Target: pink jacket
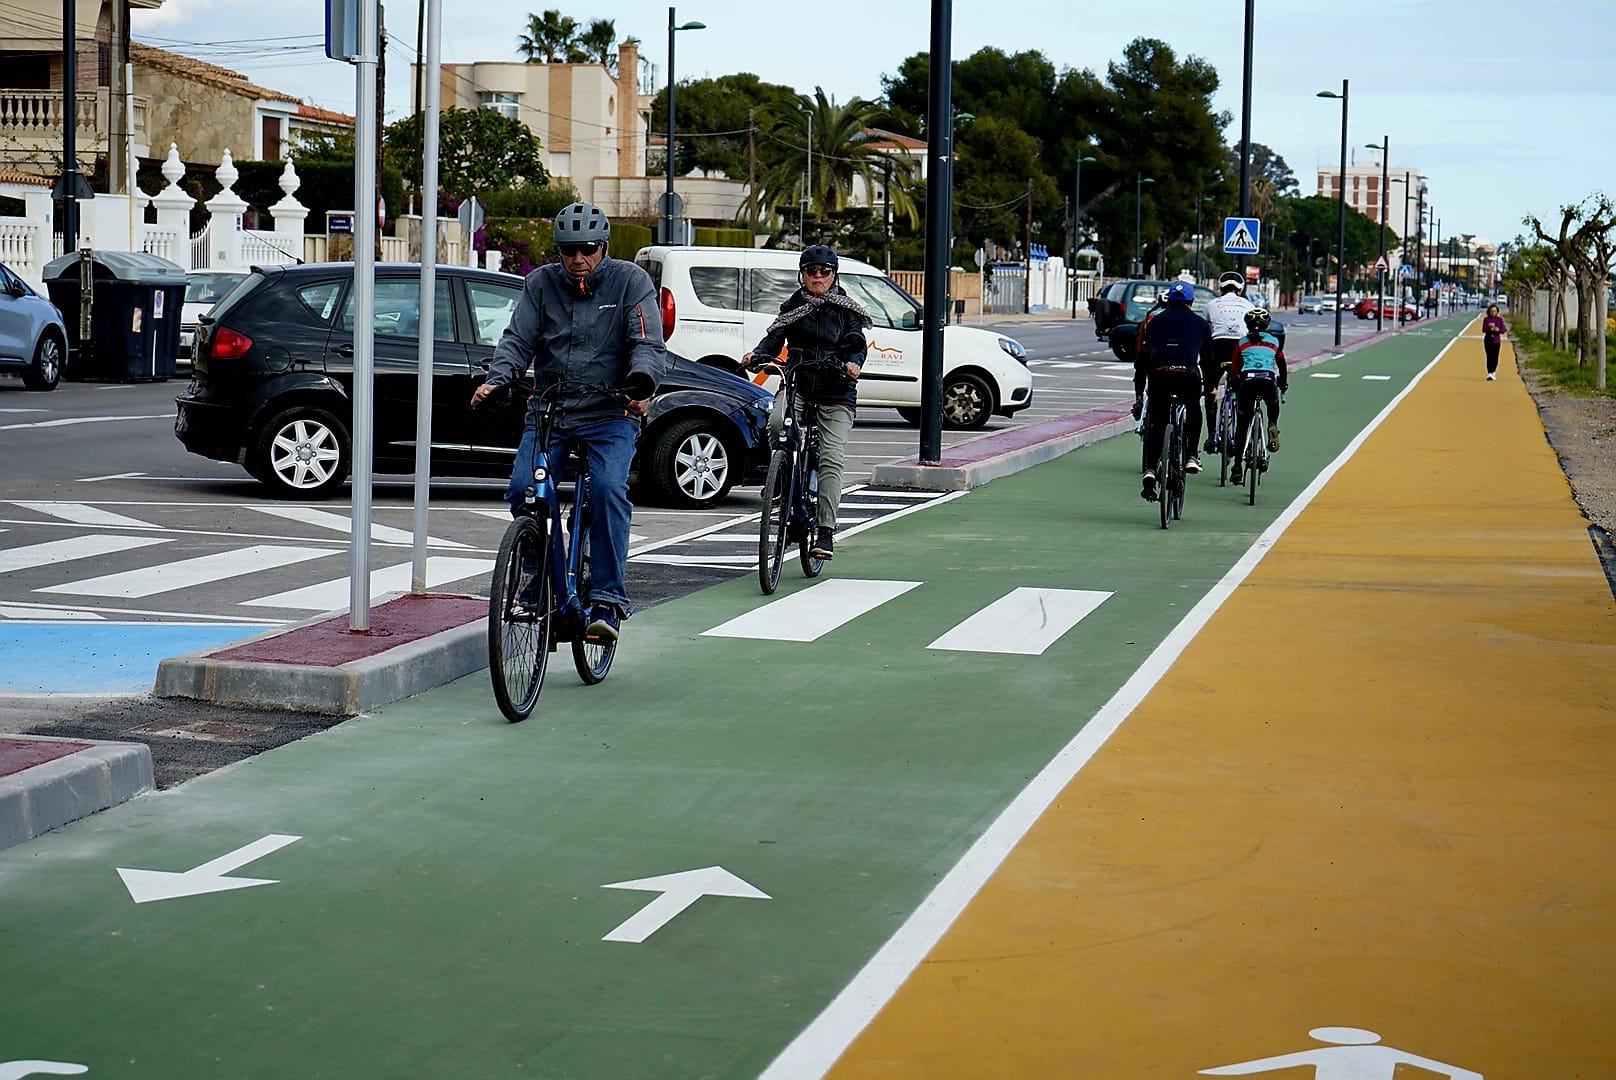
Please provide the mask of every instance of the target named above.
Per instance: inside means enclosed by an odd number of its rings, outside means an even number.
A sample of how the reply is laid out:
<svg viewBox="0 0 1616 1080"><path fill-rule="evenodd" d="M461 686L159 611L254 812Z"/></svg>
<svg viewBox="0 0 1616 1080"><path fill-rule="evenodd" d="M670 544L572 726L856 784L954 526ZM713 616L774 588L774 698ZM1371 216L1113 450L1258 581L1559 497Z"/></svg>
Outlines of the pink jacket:
<svg viewBox="0 0 1616 1080"><path fill-rule="evenodd" d="M1484 318L1482 329L1485 339L1490 344L1495 344L1499 342L1503 335L1507 333L1507 326L1502 316L1488 316Z"/></svg>

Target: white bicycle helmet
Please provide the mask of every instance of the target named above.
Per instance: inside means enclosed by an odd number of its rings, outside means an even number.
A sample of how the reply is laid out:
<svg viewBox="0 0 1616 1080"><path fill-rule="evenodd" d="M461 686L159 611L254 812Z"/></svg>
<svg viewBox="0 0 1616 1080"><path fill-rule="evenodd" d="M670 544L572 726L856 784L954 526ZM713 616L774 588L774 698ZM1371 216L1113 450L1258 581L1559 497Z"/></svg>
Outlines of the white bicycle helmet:
<svg viewBox="0 0 1616 1080"><path fill-rule="evenodd" d="M1232 290L1244 290L1246 283L1244 276L1237 271L1230 271L1222 274L1219 279L1219 292L1226 292Z"/></svg>

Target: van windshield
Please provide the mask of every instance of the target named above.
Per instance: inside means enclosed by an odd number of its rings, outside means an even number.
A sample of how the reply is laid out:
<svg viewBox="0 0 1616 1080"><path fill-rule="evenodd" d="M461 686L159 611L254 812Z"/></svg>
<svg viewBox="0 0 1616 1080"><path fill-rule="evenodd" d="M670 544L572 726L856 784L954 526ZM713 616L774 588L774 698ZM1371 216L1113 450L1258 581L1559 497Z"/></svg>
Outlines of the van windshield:
<svg viewBox="0 0 1616 1080"><path fill-rule="evenodd" d="M913 329L919 325L918 308L894 283L883 277L859 274L844 274L839 277L839 282L850 296L864 307L876 327Z"/></svg>

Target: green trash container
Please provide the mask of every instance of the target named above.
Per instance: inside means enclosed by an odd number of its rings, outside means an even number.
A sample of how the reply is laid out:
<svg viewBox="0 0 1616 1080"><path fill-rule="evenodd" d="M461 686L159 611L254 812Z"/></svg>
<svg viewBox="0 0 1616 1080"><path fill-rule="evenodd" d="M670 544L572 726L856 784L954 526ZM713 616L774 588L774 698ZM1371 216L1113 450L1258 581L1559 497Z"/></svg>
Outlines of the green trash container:
<svg viewBox="0 0 1616 1080"><path fill-rule="evenodd" d="M141 252L89 251L54 258L45 268L45 286L68 326L71 347L64 375L73 380L132 381L166 380L175 374L186 280L184 268L166 259ZM90 304L87 335L81 308L87 261L89 270Z"/></svg>

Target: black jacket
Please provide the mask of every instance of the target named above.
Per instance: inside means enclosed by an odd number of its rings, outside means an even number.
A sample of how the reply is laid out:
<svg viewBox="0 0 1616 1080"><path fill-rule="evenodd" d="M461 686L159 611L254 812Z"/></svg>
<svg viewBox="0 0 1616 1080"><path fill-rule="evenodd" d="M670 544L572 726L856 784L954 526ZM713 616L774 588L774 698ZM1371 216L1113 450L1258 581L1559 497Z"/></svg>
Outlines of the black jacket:
<svg viewBox="0 0 1616 1080"><path fill-rule="evenodd" d="M788 348L787 364L797 361L802 350L818 356L833 354L843 363L851 362L862 369L867 349L860 318L854 311L826 303L819 310L802 318L781 331L766 335L753 350L754 363L762 358L777 356L783 346ZM824 404L842 404L853 408L856 402L856 381L839 372L819 374L799 382L799 390L808 401ZM806 292L800 288L782 304L781 313L786 314L809 302ZM832 291L846 295L838 284Z"/></svg>

